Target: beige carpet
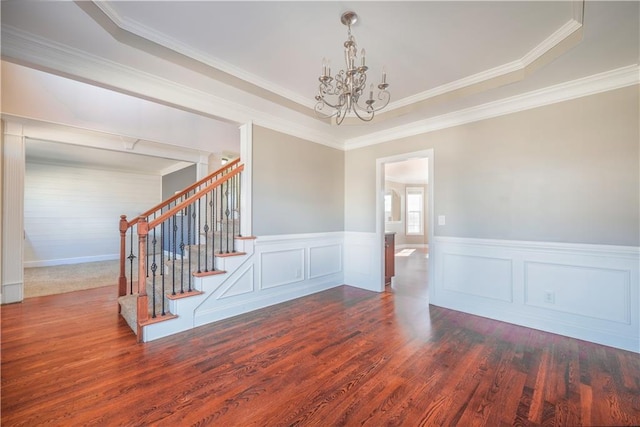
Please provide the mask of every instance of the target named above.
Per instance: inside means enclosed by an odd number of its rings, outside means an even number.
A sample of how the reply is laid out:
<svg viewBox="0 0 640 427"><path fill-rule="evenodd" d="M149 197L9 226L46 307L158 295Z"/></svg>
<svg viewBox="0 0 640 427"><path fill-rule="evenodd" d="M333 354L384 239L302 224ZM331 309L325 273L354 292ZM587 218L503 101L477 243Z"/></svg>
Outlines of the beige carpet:
<svg viewBox="0 0 640 427"><path fill-rule="evenodd" d="M111 260L109 261L103 261L87 263L63 265L48 267L33 267L24 269L24 298L48 295L63 293L105 286L113 286L116 293L119 274L119 260Z"/></svg>

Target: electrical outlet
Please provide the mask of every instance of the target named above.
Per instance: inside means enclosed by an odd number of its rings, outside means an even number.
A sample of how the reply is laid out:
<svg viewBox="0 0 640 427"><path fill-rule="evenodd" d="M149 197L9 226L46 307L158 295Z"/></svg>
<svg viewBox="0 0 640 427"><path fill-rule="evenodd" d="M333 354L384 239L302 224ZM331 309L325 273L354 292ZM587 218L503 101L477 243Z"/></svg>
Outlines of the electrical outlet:
<svg viewBox="0 0 640 427"><path fill-rule="evenodd" d="M544 302L550 304L554 304L555 302L555 295L553 291L550 291L548 290L544 292Z"/></svg>

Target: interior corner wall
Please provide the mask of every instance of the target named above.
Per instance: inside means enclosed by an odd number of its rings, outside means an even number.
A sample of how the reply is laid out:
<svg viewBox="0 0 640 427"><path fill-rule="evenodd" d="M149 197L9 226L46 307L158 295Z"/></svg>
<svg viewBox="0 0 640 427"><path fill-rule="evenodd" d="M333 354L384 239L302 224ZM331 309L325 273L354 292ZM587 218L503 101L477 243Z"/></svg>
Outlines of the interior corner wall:
<svg viewBox="0 0 640 427"><path fill-rule="evenodd" d="M253 126L252 172L253 176L252 200L253 208L253 234L258 236L265 235L280 235L314 233L341 232L344 228L344 152L342 151L258 126Z"/></svg>
<svg viewBox="0 0 640 427"><path fill-rule="evenodd" d="M636 246L640 245L639 120L639 86L625 88L380 144L347 151L345 158L345 231L375 232L375 175L376 159L430 148L434 148L434 215L445 215L446 225L435 227L434 236Z"/></svg>
<svg viewBox="0 0 640 427"><path fill-rule="evenodd" d="M27 162L25 176L25 252L24 267L33 267L117 259L119 255L119 217L124 214L130 220L161 201L161 176L74 167L52 164Z"/></svg>

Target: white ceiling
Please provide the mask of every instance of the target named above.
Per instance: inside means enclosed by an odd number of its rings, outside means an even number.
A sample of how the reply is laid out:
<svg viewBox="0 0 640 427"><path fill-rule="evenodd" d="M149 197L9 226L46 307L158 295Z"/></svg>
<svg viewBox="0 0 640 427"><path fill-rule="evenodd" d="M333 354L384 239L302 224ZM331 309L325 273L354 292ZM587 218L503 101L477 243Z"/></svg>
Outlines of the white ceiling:
<svg viewBox="0 0 640 427"><path fill-rule="evenodd" d="M414 1L410 2L328 1L303 2L185 1L32 2L2 1L3 60L23 64L157 102L172 102L174 107L234 123L255 122L330 145L346 145L379 140L390 131L401 135L404 129L425 129L435 121L444 122L451 114L557 87L585 78L622 69L631 69L637 79L640 47L639 2L523 1L502 2ZM360 48L366 47L370 78L375 82L386 65L393 103L373 123L336 126L317 119L312 111L322 57L330 58L334 71L342 67L342 46L347 30L338 20L345 10L355 10L361 19L352 29Z"/></svg>
<svg viewBox="0 0 640 427"><path fill-rule="evenodd" d="M385 163L385 180L408 184L416 184L420 183L424 184L428 183L428 158L414 158L398 162Z"/></svg>
<svg viewBox="0 0 640 427"><path fill-rule="evenodd" d="M193 163L158 157L125 152L106 150L71 144L33 139L27 139L25 146L26 157L28 162L55 164L72 167L79 167L106 170L115 170L124 172L153 175L164 175L192 165Z"/></svg>

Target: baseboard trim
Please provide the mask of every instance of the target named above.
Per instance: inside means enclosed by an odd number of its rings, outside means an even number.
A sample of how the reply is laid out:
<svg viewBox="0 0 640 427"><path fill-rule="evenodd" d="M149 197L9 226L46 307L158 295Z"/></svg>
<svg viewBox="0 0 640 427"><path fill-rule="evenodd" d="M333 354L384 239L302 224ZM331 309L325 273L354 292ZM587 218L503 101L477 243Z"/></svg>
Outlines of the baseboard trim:
<svg viewBox="0 0 640 427"><path fill-rule="evenodd" d="M23 292L24 287L22 282L18 282L14 283L8 283L2 284L1 289L1 304L8 304L15 303L23 301L24 297Z"/></svg>
<svg viewBox="0 0 640 427"><path fill-rule="evenodd" d="M34 261L25 261L23 264L24 268L41 267L47 267L61 265L66 265L84 263L104 261L115 260L119 259L119 254L105 254L107 255L88 256L82 257L66 258L46 260Z"/></svg>

